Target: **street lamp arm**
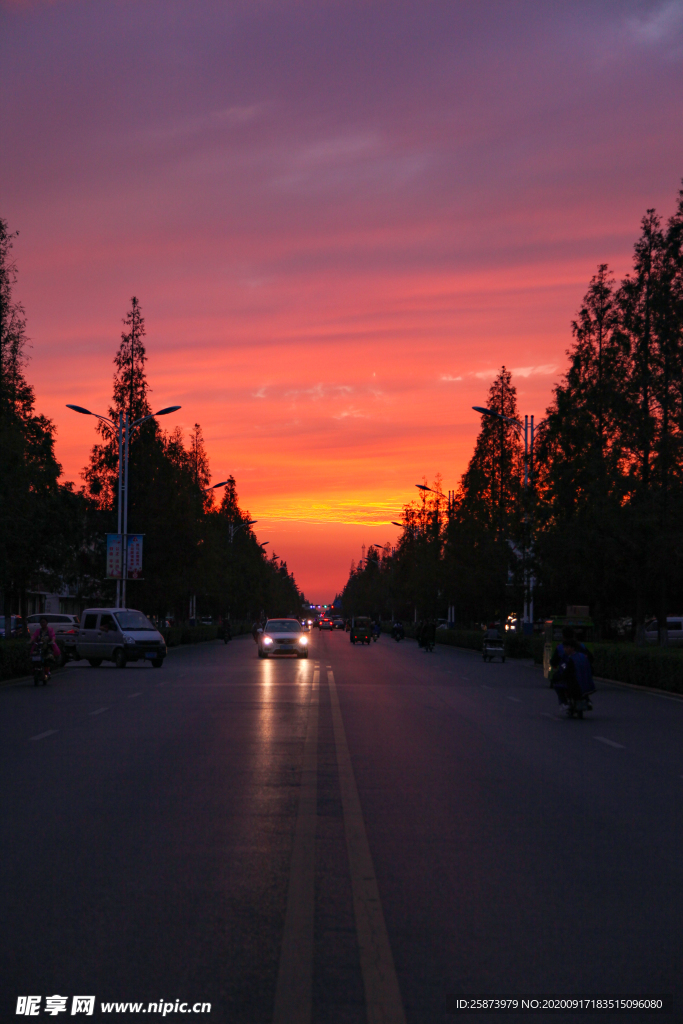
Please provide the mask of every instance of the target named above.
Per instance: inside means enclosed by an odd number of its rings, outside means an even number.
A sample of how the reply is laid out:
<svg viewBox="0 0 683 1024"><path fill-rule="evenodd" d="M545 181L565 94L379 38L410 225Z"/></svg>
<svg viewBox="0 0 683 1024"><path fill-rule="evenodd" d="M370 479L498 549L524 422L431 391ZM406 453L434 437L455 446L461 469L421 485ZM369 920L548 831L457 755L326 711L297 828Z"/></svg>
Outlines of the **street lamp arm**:
<svg viewBox="0 0 683 1024"><path fill-rule="evenodd" d="M424 492L428 492L433 493L447 500L448 500L447 496L441 492L422 484L415 484L416 487Z"/></svg>
<svg viewBox="0 0 683 1024"><path fill-rule="evenodd" d="M482 407L472 407L473 410L481 414L500 419L521 432L524 428L520 421L510 417L507 417L502 414L490 409Z"/></svg>
<svg viewBox="0 0 683 1024"><path fill-rule="evenodd" d="M94 416L100 420L109 424L113 427L115 426L112 420L79 406L71 404L67 404L66 407L78 413L85 415L90 415Z"/></svg>
<svg viewBox="0 0 683 1024"><path fill-rule="evenodd" d="M159 416L166 415L179 410L182 406L178 405L165 408L155 413L151 413L135 421L130 424L131 427L138 425L148 420Z"/></svg>

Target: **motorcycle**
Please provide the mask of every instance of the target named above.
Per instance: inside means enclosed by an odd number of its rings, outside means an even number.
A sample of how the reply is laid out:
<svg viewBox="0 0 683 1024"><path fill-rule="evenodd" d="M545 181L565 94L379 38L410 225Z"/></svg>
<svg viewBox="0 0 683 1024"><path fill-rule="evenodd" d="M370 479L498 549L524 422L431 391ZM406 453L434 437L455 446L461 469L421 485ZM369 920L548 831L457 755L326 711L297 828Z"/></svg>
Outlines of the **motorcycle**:
<svg viewBox="0 0 683 1024"><path fill-rule="evenodd" d="M392 635L393 639L397 642L405 638L405 632L403 626L400 624L395 624L392 629Z"/></svg>
<svg viewBox="0 0 683 1024"><path fill-rule="evenodd" d="M372 636L373 642L377 642L379 638L380 632L379 627L377 627L373 630L373 634Z"/></svg>

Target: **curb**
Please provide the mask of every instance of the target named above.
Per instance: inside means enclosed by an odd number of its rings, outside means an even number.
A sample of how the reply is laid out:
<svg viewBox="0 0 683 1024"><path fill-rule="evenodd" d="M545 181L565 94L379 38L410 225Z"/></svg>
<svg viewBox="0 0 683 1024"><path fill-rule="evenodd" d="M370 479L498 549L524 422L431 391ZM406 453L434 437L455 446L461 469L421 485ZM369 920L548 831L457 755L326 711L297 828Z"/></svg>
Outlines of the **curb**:
<svg viewBox="0 0 683 1024"><path fill-rule="evenodd" d="M595 681L609 685L628 688L642 692L675 700L683 701L683 694L646 686L639 684L633 684L595 676Z"/></svg>

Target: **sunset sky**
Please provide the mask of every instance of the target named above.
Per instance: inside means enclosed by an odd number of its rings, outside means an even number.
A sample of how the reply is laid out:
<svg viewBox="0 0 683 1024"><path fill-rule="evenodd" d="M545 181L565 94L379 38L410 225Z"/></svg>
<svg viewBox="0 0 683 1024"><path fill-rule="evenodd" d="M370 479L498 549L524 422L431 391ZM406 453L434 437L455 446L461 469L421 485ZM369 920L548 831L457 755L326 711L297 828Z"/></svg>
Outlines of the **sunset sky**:
<svg viewBox="0 0 683 1024"><path fill-rule="evenodd" d="M649 206L670 215L683 172L683 2L572 2L323 0L0 2L2 89L1 215L17 230L18 297L25 305L32 345L29 371L39 410L54 420L64 477L78 482L94 439L95 422L65 410L67 401L105 412L111 397L112 361L132 294L139 298L147 326L148 373L154 406L183 405L167 426L203 425L214 480L235 475L241 503L258 521L257 536L286 561L309 600L330 601L365 545L397 538L391 524L422 478L442 473L444 489L456 486L471 454L480 420L470 406L482 403L495 372L503 363L513 369L521 412L542 415L565 364L572 319L598 262L609 262L618 278L627 272L641 217Z"/></svg>

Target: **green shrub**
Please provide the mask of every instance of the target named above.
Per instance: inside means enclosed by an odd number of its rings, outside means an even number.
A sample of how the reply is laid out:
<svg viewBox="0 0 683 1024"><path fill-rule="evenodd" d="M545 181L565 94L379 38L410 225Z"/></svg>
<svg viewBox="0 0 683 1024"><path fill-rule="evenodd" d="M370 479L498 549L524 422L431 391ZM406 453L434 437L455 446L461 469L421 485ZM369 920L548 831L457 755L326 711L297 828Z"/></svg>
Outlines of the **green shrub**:
<svg viewBox="0 0 683 1024"><path fill-rule="evenodd" d="M512 658L532 658L536 664L542 664L543 660L544 637L541 635L528 635L517 633L511 633L506 635L506 654Z"/></svg>
<svg viewBox="0 0 683 1024"><path fill-rule="evenodd" d="M683 693L683 651L676 649L670 650L658 648L638 647L631 644L594 644L594 675L607 679L676 692Z"/></svg>
<svg viewBox="0 0 683 1024"><path fill-rule="evenodd" d="M30 643L26 640L19 639L11 640L0 640L0 680L15 678L31 674L33 668L30 655Z"/></svg>
<svg viewBox="0 0 683 1024"><path fill-rule="evenodd" d="M175 625L161 630L168 647L173 647L185 644L189 644L208 641L217 639L218 635L218 625L199 625L194 627L182 625Z"/></svg>
<svg viewBox="0 0 683 1024"><path fill-rule="evenodd" d="M482 651L484 634L482 630L447 629L437 629L436 634L437 643L469 649L478 651Z"/></svg>

